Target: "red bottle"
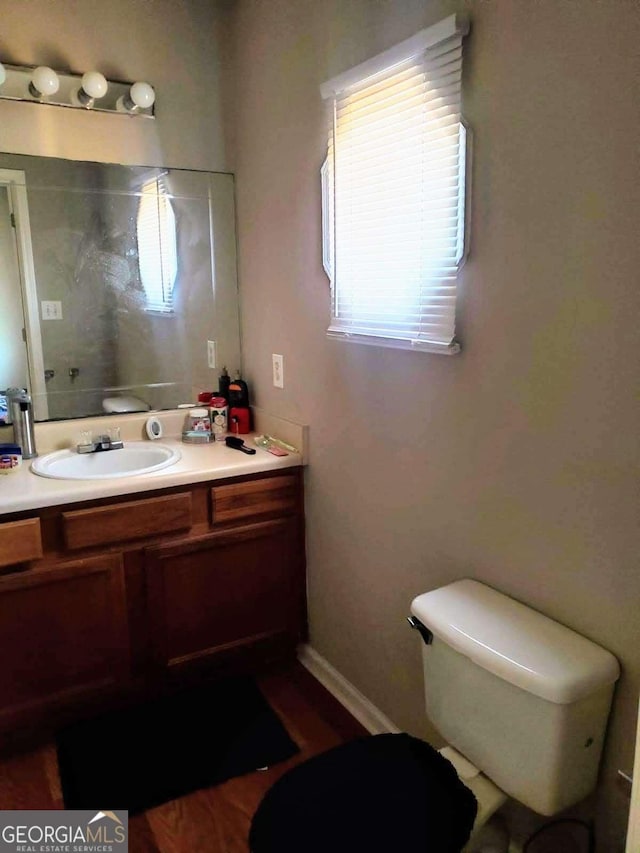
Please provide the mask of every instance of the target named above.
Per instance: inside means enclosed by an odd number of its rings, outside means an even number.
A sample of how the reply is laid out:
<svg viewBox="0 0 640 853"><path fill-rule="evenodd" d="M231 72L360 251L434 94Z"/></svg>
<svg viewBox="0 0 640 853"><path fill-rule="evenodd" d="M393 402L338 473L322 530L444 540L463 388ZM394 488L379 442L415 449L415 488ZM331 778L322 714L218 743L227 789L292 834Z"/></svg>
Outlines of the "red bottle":
<svg viewBox="0 0 640 853"><path fill-rule="evenodd" d="M251 431L250 422L250 411L248 408L240 407L233 407L229 409L228 418L228 431L233 435L242 434L246 434Z"/></svg>

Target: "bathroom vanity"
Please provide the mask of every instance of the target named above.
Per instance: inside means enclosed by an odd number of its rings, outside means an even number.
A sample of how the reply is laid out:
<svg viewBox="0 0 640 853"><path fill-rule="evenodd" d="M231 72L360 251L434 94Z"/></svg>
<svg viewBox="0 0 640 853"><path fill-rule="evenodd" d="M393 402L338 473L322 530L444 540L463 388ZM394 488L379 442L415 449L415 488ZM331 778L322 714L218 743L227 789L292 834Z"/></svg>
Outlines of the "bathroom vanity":
<svg viewBox="0 0 640 853"><path fill-rule="evenodd" d="M189 446L169 439L182 458L164 470L112 479L57 480L36 476L25 462L19 471L0 477L0 747L88 713L220 673L257 669L292 655L305 632L305 577L302 457L294 453L280 460L259 448L253 457L220 446ZM198 391L212 387L211 348L219 365L241 366L233 175L179 169L140 167L0 154L0 212L4 203L5 256L0 257L10 276L14 304L25 308L7 322L15 337L0 385L28 387L33 397L38 450L75 453L81 430L101 435L111 426L122 428L124 443L145 439L146 409L159 410L165 435L180 436L186 412L171 408L196 398ZM158 233L175 261L158 271ZM0 427L0 441L14 441L12 427ZM99 413L131 410L144 414L98 417ZM113 409L114 394L119 405L133 397L137 405ZM295 435L289 439L297 447L304 446ZM266 421L259 429L277 430Z"/></svg>
<svg viewBox="0 0 640 853"><path fill-rule="evenodd" d="M293 455L281 461L267 454L252 458L223 447L186 448L181 463L154 476L87 483L45 480L25 470L4 478L3 487L16 476L24 485L13 506L31 502L32 507L0 514L0 745L26 733L28 737L85 714L218 674L256 670L293 655L306 630L303 486L301 458Z"/></svg>

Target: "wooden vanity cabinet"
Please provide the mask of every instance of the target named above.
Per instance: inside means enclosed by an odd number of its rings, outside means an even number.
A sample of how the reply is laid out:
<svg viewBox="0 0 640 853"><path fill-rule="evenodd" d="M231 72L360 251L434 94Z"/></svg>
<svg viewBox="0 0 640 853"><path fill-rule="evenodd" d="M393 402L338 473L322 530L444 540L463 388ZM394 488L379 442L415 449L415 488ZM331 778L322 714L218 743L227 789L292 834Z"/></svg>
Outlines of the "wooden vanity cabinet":
<svg viewBox="0 0 640 853"><path fill-rule="evenodd" d="M121 556L110 554L72 562L64 562L52 567L0 576L0 731L18 724L36 726L50 715L69 706L106 695L127 680L129 668L128 631L123 567Z"/></svg>
<svg viewBox="0 0 640 853"><path fill-rule="evenodd" d="M46 509L0 521L0 543L11 542L16 564L6 548L0 552L0 667L0 736L24 726L32 729L85 714L90 709L142 697L181 683L239 670L257 670L276 660L292 656L306 629L304 531L302 469L295 469L138 495ZM28 545L20 544L20 533L27 532Z"/></svg>

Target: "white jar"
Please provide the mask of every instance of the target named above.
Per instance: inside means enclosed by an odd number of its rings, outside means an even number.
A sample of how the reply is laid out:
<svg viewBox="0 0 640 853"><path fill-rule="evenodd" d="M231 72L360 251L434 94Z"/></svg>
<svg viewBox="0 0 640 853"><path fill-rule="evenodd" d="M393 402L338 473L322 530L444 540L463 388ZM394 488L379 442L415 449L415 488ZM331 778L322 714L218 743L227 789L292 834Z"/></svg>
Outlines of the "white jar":
<svg viewBox="0 0 640 853"><path fill-rule="evenodd" d="M186 420L185 431L207 432L211 433L211 422L208 409L204 408L193 408L189 410Z"/></svg>

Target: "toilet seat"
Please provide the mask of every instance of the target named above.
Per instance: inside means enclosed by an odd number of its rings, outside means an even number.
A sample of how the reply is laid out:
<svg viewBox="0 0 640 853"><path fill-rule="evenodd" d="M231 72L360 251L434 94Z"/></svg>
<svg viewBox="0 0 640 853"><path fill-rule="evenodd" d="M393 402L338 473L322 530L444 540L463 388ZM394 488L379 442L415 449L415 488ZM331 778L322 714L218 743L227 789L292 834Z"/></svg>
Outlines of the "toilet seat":
<svg viewBox="0 0 640 853"><path fill-rule="evenodd" d="M460 850L469 838L476 812L476 802L471 791L448 760L427 743L406 733L386 733L351 740L310 758L285 772L264 796L252 820L249 836L249 849L255 853L313 853L367 851L378 853L400 850Z"/></svg>
<svg viewBox="0 0 640 853"><path fill-rule="evenodd" d="M471 845L477 833L488 821L492 816L508 799L508 795L498 787L476 767L452 747L448 746L439 750L440 754L452 763L459 777L475 796L478 803L478 810L472 831L471 837L465 849Z"/></svg>

